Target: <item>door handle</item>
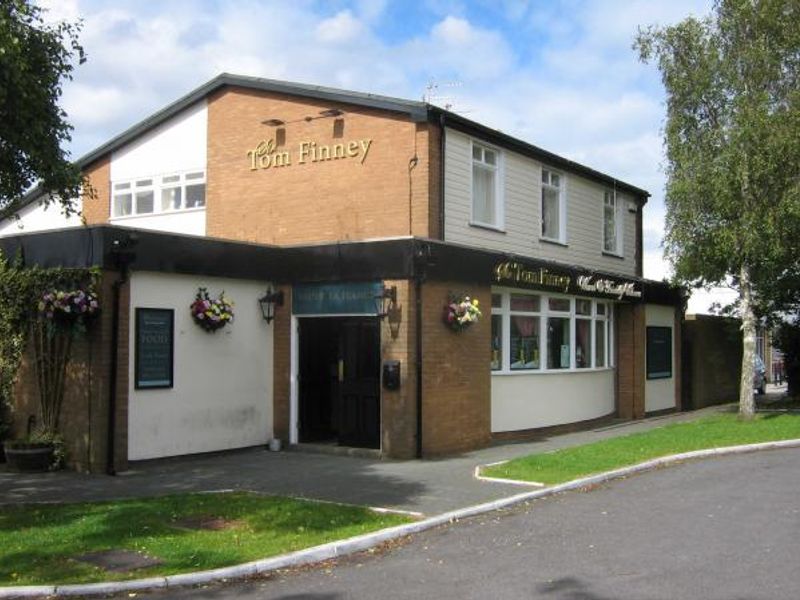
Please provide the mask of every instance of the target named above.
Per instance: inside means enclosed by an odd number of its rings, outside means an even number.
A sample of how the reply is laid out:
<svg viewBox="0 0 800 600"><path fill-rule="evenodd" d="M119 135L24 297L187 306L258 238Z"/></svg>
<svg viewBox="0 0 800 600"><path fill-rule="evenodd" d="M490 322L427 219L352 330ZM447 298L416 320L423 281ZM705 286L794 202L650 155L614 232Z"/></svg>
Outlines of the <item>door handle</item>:
<svg viewBox="0 0 800 600"><path fill-rule="evenodd" d="M338 364L338 380L340 383L343 382L344 378L344 361L343 359L339 359Z"/></svg>

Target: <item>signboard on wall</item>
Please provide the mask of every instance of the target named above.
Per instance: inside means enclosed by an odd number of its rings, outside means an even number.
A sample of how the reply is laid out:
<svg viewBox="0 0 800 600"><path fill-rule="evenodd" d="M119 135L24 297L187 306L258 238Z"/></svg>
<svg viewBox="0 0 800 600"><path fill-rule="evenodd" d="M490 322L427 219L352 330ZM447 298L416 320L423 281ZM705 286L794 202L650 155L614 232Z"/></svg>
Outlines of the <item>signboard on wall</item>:
<svg viewBox="0 0 800 600"><path fill-rule="evenodd" d="M672 377L672 328L668 327L652 326L648 326L646 330L646 375L647 379L663 379Z"/></svg>
<svg viewBox="0 0 800 600"><path fill-rule="evenodd" d="M292 311L294 315L377 315L376 298L381 298L383 291L383 282L377 282L331 283L297 284L293 286L292 295Z"/></svg>
<svg viewBox="0 0 800 600"><path fill-rule="evenodd" d="M148 389L169 388L173 387L174 321L174 309L145 308L136 308L135 345L135 389Z"/></svg>

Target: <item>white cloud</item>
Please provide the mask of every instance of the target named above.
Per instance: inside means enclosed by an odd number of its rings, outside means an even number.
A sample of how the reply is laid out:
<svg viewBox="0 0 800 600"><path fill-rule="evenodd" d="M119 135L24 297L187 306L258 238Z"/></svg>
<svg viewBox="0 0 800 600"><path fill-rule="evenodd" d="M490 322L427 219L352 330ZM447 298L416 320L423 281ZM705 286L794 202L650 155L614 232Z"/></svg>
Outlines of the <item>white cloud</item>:
<svg viewBox="0 0 800 600"><path fill-rule="evenodd" d="M350 42L364 34L364 26L349 10L345 10L330 18L322 21L317 25L316 30L317 38L321 41L327 43L333 43Z"/></svg>

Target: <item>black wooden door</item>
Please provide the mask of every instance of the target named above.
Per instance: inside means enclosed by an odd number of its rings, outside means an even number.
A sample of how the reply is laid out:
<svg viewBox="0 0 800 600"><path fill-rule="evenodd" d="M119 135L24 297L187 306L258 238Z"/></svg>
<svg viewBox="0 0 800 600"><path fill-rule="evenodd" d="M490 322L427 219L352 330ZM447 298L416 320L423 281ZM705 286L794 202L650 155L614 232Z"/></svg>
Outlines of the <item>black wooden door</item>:
<svg viewBox="0 0 800 600"><path fill-rule="evenodd" d="M342 320L339 339L339 444L345 446L372 448L380 448L380 342L378 322L377 318L350 318Z"/></svg>

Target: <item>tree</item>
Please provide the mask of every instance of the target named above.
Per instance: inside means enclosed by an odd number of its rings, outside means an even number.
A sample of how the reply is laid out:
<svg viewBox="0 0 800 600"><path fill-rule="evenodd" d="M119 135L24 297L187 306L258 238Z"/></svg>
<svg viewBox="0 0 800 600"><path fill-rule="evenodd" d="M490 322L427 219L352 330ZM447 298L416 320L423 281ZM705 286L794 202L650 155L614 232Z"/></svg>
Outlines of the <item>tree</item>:
<svg viewBox="0 0 800 600"><path fill-rule="evenodd" d="M80 195L82 180L80 168L70 162L61 146L71 139L71 127L66 121L66 114L58 105L63 80L71 80L75 59L79 64L85 62L85 54L78 42L80 23L45 24L42 9L25 0L1 0L0 5L0 220L15 215L26 199L25 193L38 183L46 202L59 201L67 215L77 211L72 200Z"/></svg>
<svg viewBox="0 0 800 600"><path fill-rule="evenodd" d="M750 418L754 415L753 370L756 334L755 305L760 301L759 291L797 269L800 258L800 38L800 4L795 0L716 0L712 16L700 20L690 17L673 26L640 29L634 46L643 62L656 61L666 92L665 146L667 167L665 252L679 281L696 286L730 282L738 291L743 334L743 356L740 395L740 416Z"/></svg>

